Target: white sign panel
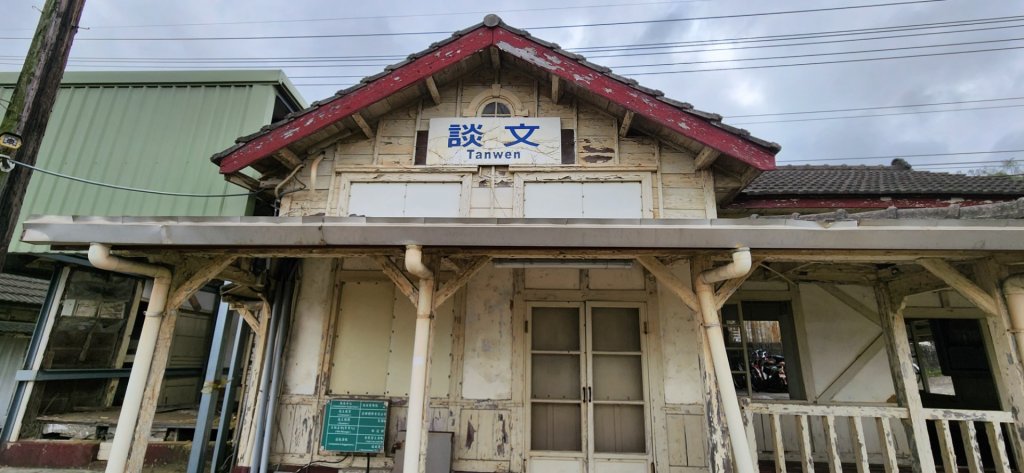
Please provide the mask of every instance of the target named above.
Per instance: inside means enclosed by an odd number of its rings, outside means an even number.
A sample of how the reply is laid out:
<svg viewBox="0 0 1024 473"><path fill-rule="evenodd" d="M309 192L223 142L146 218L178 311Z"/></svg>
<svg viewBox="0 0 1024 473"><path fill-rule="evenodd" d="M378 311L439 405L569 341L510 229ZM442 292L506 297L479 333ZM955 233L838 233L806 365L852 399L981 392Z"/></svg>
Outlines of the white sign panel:
<svg viewBox="0 0 1024 473"><path fill-rule="evenodd" d="M561 118L529 118L525 117L489 118L478 117L474 118L430 118L426 164L432 165L561 165Z"/></svg>

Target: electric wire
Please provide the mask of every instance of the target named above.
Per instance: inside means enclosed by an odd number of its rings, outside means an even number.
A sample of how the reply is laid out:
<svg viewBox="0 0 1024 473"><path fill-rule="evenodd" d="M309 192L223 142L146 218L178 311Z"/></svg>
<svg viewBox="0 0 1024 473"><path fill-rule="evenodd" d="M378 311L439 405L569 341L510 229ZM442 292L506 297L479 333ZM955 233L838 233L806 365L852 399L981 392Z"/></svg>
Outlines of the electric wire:
<svg viewBox="0 0 1024 473"><path fill-rule="evenodd" d="M660 71L629 73L624 75L633 76L662 75L707 72L762 69L819 65L841 64L846 63L856 63L876 61L900 59L945 56L1024 49L1024 46L1020 47L1009 47L974 50L919 54L911 55L878 57L828 61L821 61L798 63L763 65L733 67L713 68L694 69L670 71Z"/></svg>
<svg viewBox="0 0 1024 473"><path fill-rule="evenodd" d="M274 20L261 20L218 22L186 23L142 24L130 25L89 25L88 29L113 29L136 28L215 26L262 24L299 23L362 20L432 17L444 16L443 17L468 15L548 11L624 7L640 7L671 4L709 2L713 0L674 0L666 1L586 5L555 7L540 7L517 9L478 11L430 13L391 15L358 16L344 17L292 19ZM26 30L26 28L15 28L11 30Z"/></svg>
<svg viewBox="0 0 1024 473"><path fill-rule="evenodd" d="M1024 107L1024 103L1015 105L1008 105L966 108L939 110L929 110L887 113L858 115L840 116L774 120L747 121L733 122L729 124L734 125L746 125L761 124L782 123L805 122L824 121L846 119L853 119L908 115L929 114L949 112L957 112L998 109L1017 108Z"/></svg>
<svg viewBox="0 0 1024 473"><path fill-rule="evenodd" d="M718 63L767 60L788 59L855 54L933 48L1011 42L1024 40L1024 36L1016 38L1010 38L964 42L929 45L908 46L862 50L803 54L748 58L739 58L663 63L619 65L613 67L624 69L644 67L659 67L681 65L708 64Z"/></svg>
<svg viewBox="0 0 1024 473"><path fill-rule="evenodd" d="M41 168L4 157L2 161L26 168L41 173L86 184L120 190L160 195L182 197L205 198L214 198L252 196L257 194L254 192L241 193L209 194L183 193L162 191L125 186L101 182L65 174Z"/></svg>
<svg viewBox="0 0 1024 473"><path fill-rule="evenodd" d="M993 154L1016 153L1024 152L1024 149L1013 149L1010 150L971 151L940 153L910 154L887 155L869 156L837 157L818 158L810 159L780 160L776 164L786 164L802 162L841 161L884 159L893 159L900 158L902 159L920 157L961 156L970 155Z"/></svg>
<svg viewBox="0 0 1024 473"><path fill-rule="evenodd" d="M668 55L707 52L731 51L738 50L772 48L802 46L814 46L826 44L832 44L867 41L937 35L944 34L986 31L1024 27L1024 24L1007 26L961 30L882 36L866 38L852 38L837 40L782 44L759 45L718 48L664 51L653 52L604 55L591 55L587 58L604 58L633 57L659 55Z"/></svg>
<svg viewBox="0 0 1024 473"><path fill-rule="evenodd" d="M770 16L838 11L943 2L947 0L912 0L907 1L806 9L693 17L594 23L587 23L563 25L534 26L525 28L531 30L540 30L593 27L620 26L646 24L656 24ZM261 40L347 38L358 37L383 37L450 34L450 31L428 31L410 32L401 32L316 34L308 35L225 36L160 36L138 37L78 37L74 41L211 41L234 40ZM31 37L0 37L0 40L31 40Z"/></svg>
<svg viewBox="0 0 1024 473"><path fill-rule="evenodd" d="M878 110L882 109L903 108L933 106L976 103L1017 100L1024 100L1024 96L969 100L924 103L866 107L816 110L754 114L734 115L726 115L725 118L747 118L773 116L779 116L809 114L859 111Z"/></svg>

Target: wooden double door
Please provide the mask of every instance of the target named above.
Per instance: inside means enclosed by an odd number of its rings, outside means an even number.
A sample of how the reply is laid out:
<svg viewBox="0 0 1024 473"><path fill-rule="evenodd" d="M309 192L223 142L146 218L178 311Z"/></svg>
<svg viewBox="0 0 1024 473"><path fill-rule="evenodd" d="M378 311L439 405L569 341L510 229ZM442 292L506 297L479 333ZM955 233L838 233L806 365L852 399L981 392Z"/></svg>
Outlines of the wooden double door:
<svg viewBox="0 0 1024 473"><path fill-rule="evenodd" d="M610 302L535 303L529 306L528 332L529 452L529 472L590 472L613 473L647 472L651 461L650 416L646 362L645 318L642 304Z"/></svg>

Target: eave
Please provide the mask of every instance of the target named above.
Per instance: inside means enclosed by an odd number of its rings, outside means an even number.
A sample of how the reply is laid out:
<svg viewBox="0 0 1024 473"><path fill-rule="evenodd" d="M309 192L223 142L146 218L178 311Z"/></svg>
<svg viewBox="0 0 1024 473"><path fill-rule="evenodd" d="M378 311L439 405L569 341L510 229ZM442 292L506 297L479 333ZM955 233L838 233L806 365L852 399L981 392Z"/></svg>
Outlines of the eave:
<svg viewBox="0 0 1024 473"><path fill-rule="evenodd" d="M785 219L716 219L712 220L640 219L486 219L320 217L144 218L118 217L45 217L37 217L26 222L22 241L65 247L83 247L97 241L123 248L147 248L153 251L173 250L202 252L217 249L234 251L243 254L264 254L266 249L302 249L311 255L320 250L353 247L403 247L408 244L461 249L613 250L626 252L640 250L727 249L745 246L755 250L859 251L870 250L915 252L928 251L1024 251L1024 220L879 220L815 222Z"/></svg>
<svg viewBox="0 0 1024 473"><path fill-rule="evenodd" d="M382 73L365 79L358 85L268 127L255 134L239 139L239 144L214 156L213 161L219 165L221 174L234 173L345 119L401 90L423 84L425 89L432 75L488 48L494 48L550 73L566 83L582 88L652 122L759 170L773 169L777 146L754 138L744 131L722 124L719 116L694 110L689 105L662 97L660 92L639 86L634 80L612 74L609 69L585 61L579 56L562 50L555 45L532 38L526 33L492 20L485 24L457 33L454 38L434 46L426 52L410 56L409 60L389 67Z"/></svg>

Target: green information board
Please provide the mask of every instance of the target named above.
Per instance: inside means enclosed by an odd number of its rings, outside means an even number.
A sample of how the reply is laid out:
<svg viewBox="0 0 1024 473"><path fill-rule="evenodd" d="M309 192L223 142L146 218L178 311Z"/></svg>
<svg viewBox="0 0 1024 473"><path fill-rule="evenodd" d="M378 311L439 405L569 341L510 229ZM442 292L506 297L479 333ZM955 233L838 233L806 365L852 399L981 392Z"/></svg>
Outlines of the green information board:
<svg viewBox="0 0 1024 473"><path fill-rule="evenodd" d="M346 453L379 453L383 451L384 447L388 402L373 400L342 400L334 399L326 403L321 443L322 450Z"/></svg>

